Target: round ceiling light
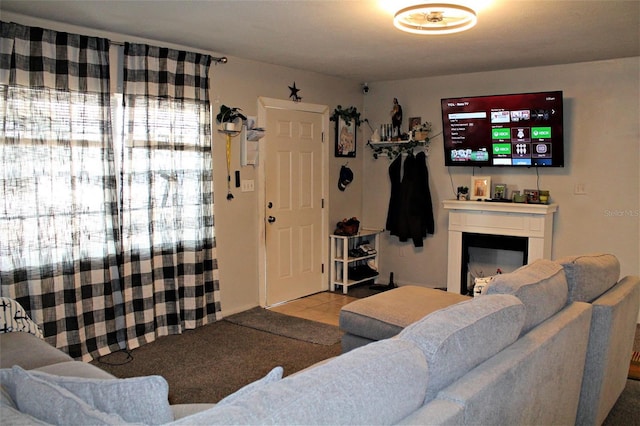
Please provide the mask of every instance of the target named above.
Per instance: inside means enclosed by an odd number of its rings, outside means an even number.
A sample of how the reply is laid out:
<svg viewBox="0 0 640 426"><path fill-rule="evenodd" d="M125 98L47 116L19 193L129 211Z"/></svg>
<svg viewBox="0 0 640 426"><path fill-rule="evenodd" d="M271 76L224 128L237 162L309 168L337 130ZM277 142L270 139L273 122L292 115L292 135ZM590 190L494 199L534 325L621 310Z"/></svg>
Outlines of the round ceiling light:
<svg viewBox="0 0 640 426"><path fill-rule="evenodd" d="M468 7L454 4L444 3L426 3L403 8L396 13L394 17L394 23L395 27L403 31L416 34L449 34L464 31L473 27L477 21L477 16L474 10Z"/></svg>

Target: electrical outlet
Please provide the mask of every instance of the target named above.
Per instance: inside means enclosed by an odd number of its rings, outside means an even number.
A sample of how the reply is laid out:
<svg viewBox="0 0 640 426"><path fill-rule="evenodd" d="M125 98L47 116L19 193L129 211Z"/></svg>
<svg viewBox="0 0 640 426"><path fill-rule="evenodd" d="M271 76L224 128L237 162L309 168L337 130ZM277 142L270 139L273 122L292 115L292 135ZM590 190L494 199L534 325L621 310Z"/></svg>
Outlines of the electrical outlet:
<svg viewBox="0 0 640 426"><path fill-rule="evenodd" d="M574 187L574 194L577 195L586 195L587 193L586 188L586 184L582 183L576 183Z"/></svg>
<svg viewBox="0 0 640 426"><path fill-rule="evenodd" d="M255 190L254 185L254 180L242 180L241 183L241 191L244 192L251 192Z"/></svg>

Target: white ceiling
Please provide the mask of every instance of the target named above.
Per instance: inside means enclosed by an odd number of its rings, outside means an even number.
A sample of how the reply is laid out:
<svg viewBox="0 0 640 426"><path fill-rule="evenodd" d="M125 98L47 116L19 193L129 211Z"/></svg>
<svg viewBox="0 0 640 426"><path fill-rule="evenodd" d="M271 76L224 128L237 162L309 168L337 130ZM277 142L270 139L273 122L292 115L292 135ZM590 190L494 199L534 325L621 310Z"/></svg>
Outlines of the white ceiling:
<svg viewBox="0 0 640 426"><path fill-rule="evenodd" d="M220 55L238 57L367 82L588 61L625 57L640 56L640 1L508 0L482 1L488 5L478 11L478 25L467 32L452 35L420 36L400 32L392 24L393 12L384 9L385 0L309 0L305 1L183 0L98 0L88 1L66 0L0 0L0 11L67 23L104 31L186 46ZM466 2L478 4L479 0Z"/></svg>

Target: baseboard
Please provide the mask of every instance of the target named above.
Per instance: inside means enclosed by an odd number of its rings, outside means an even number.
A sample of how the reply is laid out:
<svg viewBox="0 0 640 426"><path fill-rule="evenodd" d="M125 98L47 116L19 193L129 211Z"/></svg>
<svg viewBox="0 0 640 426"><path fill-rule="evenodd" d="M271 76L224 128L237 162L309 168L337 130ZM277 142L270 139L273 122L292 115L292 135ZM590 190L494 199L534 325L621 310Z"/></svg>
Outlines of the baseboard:
<svg viewBox="0 0 640 426"><path fill-rule="evenodd" d="M235 307L234 309L230 310L221 310L219 315L221 320L222 319L231 315L236 314L256 307L259 305L246 305L239 307Z"/></svg>

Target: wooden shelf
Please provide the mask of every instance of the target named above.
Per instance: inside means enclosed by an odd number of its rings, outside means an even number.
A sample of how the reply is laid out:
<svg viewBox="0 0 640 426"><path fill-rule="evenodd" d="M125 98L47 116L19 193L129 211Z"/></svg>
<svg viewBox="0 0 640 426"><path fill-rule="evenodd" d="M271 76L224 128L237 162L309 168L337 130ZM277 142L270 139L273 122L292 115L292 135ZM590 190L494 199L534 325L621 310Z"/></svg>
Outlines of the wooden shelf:
<svg viewBox="0 0 640 426"><path fill-rule="evenodd" d="M399 146L405 144L425 144L428 142L424 140L415 141L413 140L399 140L397 141L379 141L381 142L368 141L369 144L374 147L378 147Z"/></svg>

